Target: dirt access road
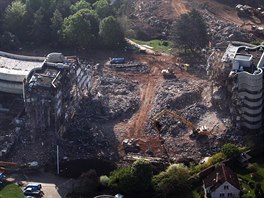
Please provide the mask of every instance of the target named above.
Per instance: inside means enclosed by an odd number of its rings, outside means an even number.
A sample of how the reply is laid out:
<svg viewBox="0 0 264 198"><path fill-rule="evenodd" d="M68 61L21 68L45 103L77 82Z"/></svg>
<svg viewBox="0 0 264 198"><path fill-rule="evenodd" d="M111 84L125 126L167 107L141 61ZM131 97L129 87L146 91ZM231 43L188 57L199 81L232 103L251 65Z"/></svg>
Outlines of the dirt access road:
<svg viewBox="0 0 264 198"><path fill-rule="evenodd" d="M119 140L120 144L119 148L121 155L124 155L124 151L121 143L125 139L130 139L132 138L137 139L137 143L140 145L141 151L146 152L144 151L148 150L154 151L155 156L164 156L164 151L161 145L160 139L157 134L151 134L147 132L145 127L150 121L149 119L151 110L154 108L154 100L157 94L157 87L162 84L165 80L161 72L162 69L167 69L170 65L172 67L177 79L189 81L199 81L198 78L186 72L175 66L175 57L170 55L162 55L158 56L152 55L140 55L135 57L138 61L145 62L150 66L150 74L139 74L115 73L115 75L127 78L131 80L138 80L140 87L140 107L138 111L129 119L119 123L115 125L114 130L118 140Z"/></svg>
<svg viewBox="0 0 264 198"><path fill-rule="evenodd" d="M139 143L143 151L150 148L155 151L159 154L161 154L160 142L157 136L152 136L148 134L144 131L145 124L147 123L148 115L153 106L152 102L155 97L156 93L156 87L164 81L163 77L160 72L164 69L168 67L168 65L173 64L171 56L163 56L147 55L139 56L138 59L139 61L146 62L151 68L150 74L129 74L131 75L123 74L118 74L119 76L123 76L130 79L137 80L140 85L140 102L141 100L140 108L127 122L123 122L119 123L115 126L115 131L117 135L119 140L121 141L127 138L129 139L132 138L140 139ZM120 149L121 153L123 153L121 144Z"/></svg>

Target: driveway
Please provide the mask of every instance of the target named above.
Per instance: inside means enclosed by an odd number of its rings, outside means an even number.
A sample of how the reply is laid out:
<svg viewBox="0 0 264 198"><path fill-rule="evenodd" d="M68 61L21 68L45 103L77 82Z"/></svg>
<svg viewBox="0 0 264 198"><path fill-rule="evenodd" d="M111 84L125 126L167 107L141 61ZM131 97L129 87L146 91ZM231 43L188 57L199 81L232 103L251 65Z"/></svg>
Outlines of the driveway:
<svg viewBox="0 0 264 198"><path fill-rule="evenodd" d="M25 184L23 188L29 183L38 183L42 185L42 190L44 194L43 198L65 198L68 192L71 192L74 180L66 178L60 177L51 173L49 173L43 172L45 173L24 174L25 175L18 174L11 176L17 181L22 181L24 185Z"/></svg>

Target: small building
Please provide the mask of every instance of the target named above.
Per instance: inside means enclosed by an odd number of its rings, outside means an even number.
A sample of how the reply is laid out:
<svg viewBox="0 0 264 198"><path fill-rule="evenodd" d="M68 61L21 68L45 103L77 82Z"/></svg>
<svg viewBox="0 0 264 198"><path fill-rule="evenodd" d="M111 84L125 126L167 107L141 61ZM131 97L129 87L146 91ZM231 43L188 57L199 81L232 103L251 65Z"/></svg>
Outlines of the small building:
<svg viewBox="0 0 264 198"><path fill-rule="evenodd" d="M241 153L237 158L238 161L242 167L245 167L248 163L251 158L252 158L249 154L245 153Z"/></svg>
<svg viewBox="0 0 264 198"><path fill-rule="evenodd" d="M240 185L236 174L228 167L224 164L219 165L221 166L216 167L214 171L209 174L203 181L203 186L205 194L204 198L239 198L240 196Z"/></svg>

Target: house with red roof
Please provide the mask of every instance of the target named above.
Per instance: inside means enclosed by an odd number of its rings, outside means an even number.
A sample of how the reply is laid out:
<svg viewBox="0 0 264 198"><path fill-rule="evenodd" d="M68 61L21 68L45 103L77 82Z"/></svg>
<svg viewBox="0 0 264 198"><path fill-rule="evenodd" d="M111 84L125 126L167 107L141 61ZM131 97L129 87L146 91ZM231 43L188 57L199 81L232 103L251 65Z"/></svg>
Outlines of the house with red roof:
<svg viewBox="0 0 264 198"><path fill-rule="evenodd" d="M203 186L205 194L204 198L239 198L240 196L240 185L236 174L228 167L224 164L220 164L222 165L216 167L214 171L209 174L203 181Z"/></svg>

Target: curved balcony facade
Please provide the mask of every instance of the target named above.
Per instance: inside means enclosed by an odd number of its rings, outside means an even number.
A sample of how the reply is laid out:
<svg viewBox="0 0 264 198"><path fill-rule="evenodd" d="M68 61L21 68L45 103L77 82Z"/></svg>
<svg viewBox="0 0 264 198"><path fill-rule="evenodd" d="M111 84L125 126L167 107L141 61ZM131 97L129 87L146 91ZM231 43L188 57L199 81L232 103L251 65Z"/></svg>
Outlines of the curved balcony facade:
<svg viewBox="0 0 264 198"><path fill-rule="evenodd" d="M262 120L263 98L263 71L261 68L257 68L255 72L254 73L250 73L245 71L241 72L239 72L237 76L238 94L240 100L242 104L241 105L242 107L240 108L241 112L241 125L246 127L250 129L259 129L262 125Z"/></svg>

